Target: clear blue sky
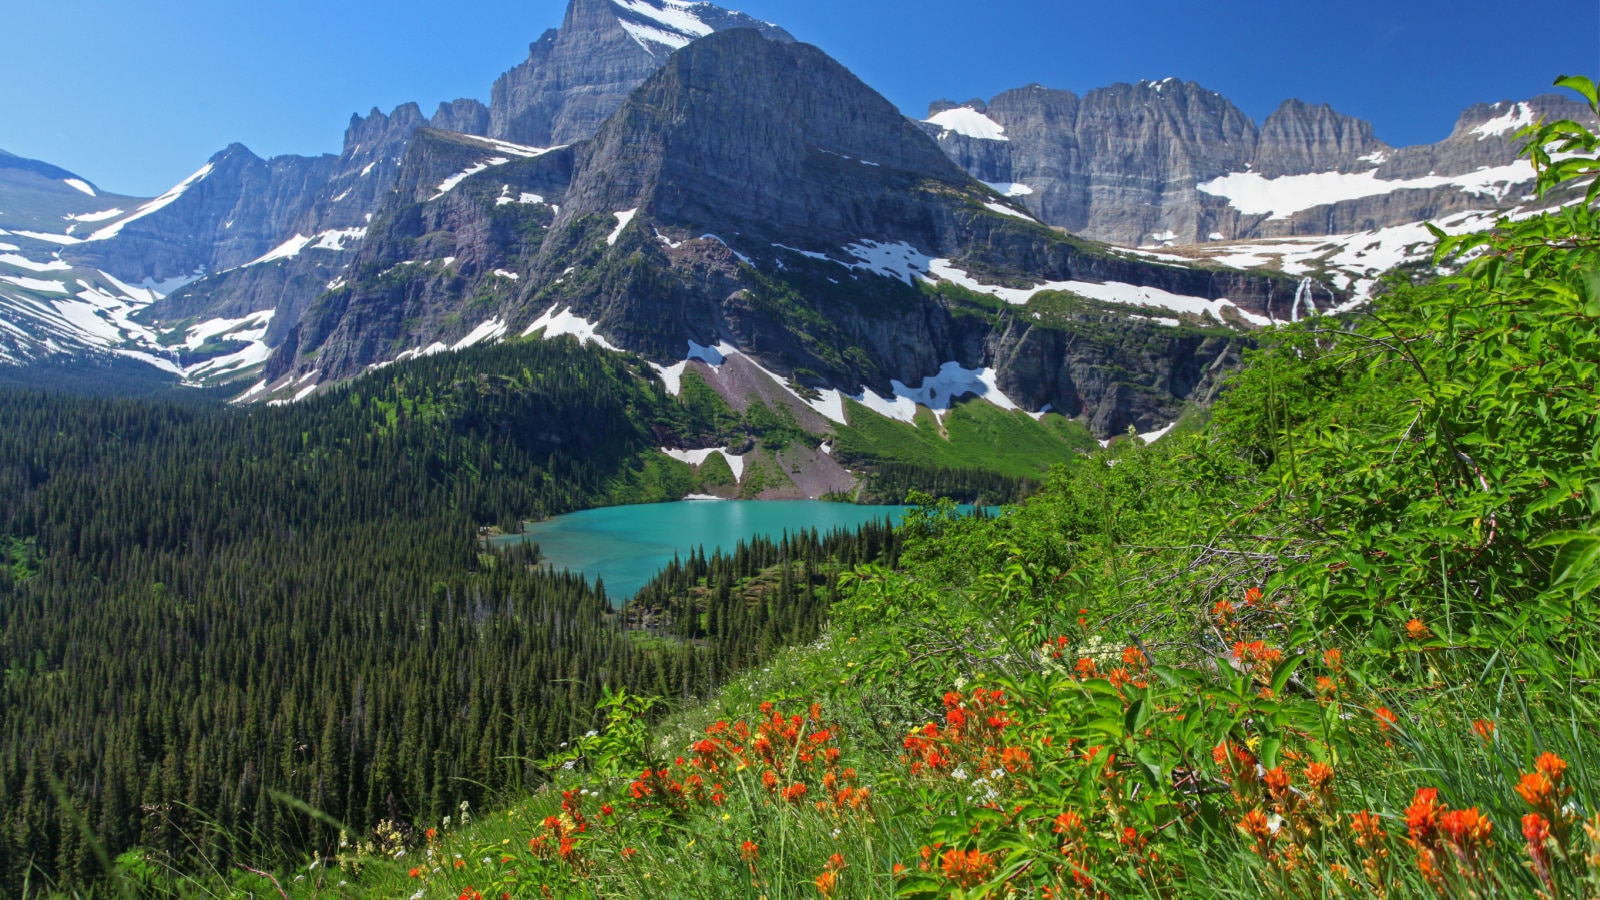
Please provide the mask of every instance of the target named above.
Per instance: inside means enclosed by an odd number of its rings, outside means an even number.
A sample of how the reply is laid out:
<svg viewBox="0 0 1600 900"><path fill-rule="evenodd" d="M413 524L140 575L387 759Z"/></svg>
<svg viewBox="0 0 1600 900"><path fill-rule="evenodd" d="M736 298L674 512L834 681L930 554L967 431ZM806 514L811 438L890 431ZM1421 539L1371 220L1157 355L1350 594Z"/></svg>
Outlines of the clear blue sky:
<svg viewBox="0 0 1600 900"><path fill-rule="evenodd" d="M1397 145L1439 140L1466 104L1540 94L1558 73L1600 74L1600 1L1535 5L1475 0L1238 0L1220 3L1189 0L730 0L727 5L779 24L835 56L907 112L922 117L930 99L983 97L1033 82L1082 92L1112 82L1173 76L1198 82L1229 97L1258 121L1288 96L1321 103L1374 121L1378 137ZM0 79L0 148L67 167L113 191L153 196L178 181L231 141L242 142L259 154L336 152L350 113L417 100L429 115L441 99L487 95L496 75L525 58L528 43L562 19L566 0L277 0L271 3L224 0L8 0L4 7L5 70ZM1528 28L1544 30L1535 43Z"/></svg>

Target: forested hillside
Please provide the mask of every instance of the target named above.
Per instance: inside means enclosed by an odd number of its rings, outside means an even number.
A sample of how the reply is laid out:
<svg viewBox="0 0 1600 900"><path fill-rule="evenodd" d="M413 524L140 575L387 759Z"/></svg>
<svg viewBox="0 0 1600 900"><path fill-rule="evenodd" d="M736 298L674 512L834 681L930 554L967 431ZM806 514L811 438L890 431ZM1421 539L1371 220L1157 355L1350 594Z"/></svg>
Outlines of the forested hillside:
<svg viewBox="0 0 1600 900"><path fill-rule="evenodd" d="M841 564L893 560L896 538L884 528L743 547L731 560L693 558L718 598L710 627L675 625L672 583L650 589L651 602L623 616L581 579L540 569L530 548L487 553L479 529L603 502L675 498L696 485L687 468L652 451L652 425L694 431L682 409L623 359L563 341L526 343L437 357L378 373L324 399L249 413L199 406L0 392L0 661L0 895L89 887L107 875L98 853L139 848L170 865L214 872L244 859L270 864L337 846L337 822L361 834L386 820L406 828L543 780L535 761L596 723L603 687L682 697L703 695L731 673L816 634ZM751 580L777 566L784 574L752 586ZM657 639L687 628L697 640Z"/></svg>
<svg viewBox="0 0 1600 900"><path fill-rule="evenodd" d="M559 782L473 824L353 850L283 890L296 896L825 898L1136 897L1593 897L1600 891L1600 657L1596 590L1600 585L1600 222L1599 139L1575 122L1554 122L1526 132L1543 191L1576 183L1588 196L1547 215L1500 222L1494 233L1439 241L1436 273L1394 278L1370 311L1283 328L1250 357L1206 428L1147 447L1133 441L1054 475L1041 493L995 520L960 519L934 504L904 525L898 565L863 565L850 575L824 641L788 652L651 730L648 698L609 697L606 726L549 761ZM1574 77L1560 82L1600 111L1593 83ZM273 891L266 879L237 879L239 890Z"/></svg>

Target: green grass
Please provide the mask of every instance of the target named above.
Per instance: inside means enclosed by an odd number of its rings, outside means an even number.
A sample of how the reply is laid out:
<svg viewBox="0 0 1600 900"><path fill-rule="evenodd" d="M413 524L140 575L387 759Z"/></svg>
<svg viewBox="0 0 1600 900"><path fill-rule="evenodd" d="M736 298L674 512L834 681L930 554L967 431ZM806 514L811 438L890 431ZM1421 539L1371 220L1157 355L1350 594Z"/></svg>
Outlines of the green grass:
<svg viewBox="0 0 1600 900"><path fill-rule="evenodd" d="M941 435L940 423L931 411L919 406L913 425L879 415L852 401L846 401L848 425L838 427L835 455L842 460L869 463L876 461L908 462L937 467L980 469L1016 477L1037 479L1055 465L1073 462L1080 457L1077 451L1097 446L1085 426L1055 414L1046 414L1041 422L1020 411L1007 411L981 400L963 400L944 416L943 430L948 436Z"/></svg>

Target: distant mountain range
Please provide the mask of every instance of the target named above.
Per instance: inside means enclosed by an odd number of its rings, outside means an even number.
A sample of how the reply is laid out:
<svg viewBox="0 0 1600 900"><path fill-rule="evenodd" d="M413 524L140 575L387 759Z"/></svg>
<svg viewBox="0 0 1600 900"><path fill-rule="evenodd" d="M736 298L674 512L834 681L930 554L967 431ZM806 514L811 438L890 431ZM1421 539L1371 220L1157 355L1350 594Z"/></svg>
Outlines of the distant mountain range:
<svg viewBox="0 0 1600 900"><path fill-rule="evenodd" d="M925 122L913 122L817 48L796 43L783 29L711 5L670 0L572 0L561 28L547 31L493 87L490 104L460 98L425 118L415 104L352 118L340 155L262 159L235 143L158 199L115 197L50 164L0 154L0 361L20 363L55 355L131 355L192 381L235 383L243 400L289 402L379 365L511 336L567 334L645 356L671 389L692 368L732 401L768 396L820 433L858 409L903 419L971 393L1002 406L1081 417L1103 436L1158 429L1211 396L1254 327L1361 300L1381 271L1418 255L1428 219L1467 229L1526 201L1532 170L1516 159L1515 130L1543 116L1577 116L1583 107L1555 96L1469 108L1443 143L1396 149L1377 141L1368 123L1291 99L1259 126L1218 93L1172 79L1073 94L1032 85L983 101L933 103Z"/></svg>

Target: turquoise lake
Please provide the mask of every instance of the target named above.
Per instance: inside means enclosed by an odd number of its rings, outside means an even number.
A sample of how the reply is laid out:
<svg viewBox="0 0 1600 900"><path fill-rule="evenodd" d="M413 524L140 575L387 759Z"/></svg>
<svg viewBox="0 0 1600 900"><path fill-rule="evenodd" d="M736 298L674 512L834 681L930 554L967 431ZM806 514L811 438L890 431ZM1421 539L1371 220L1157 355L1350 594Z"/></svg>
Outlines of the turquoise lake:
<svg viewBox="0 0 1600 900"><path fill-rule="evenodd" d="M686 556L691 549L703 547L708 556L719 548L730 552L739 541L759 535L781 536L784 532L815 529L823 533L841 527L852 529L868 522L888 518L898 525L907 507L898 506L867 506L817 501L727 501L693 500L586 510L527 525L524 534L495 538L495 544L528 540L538 544L547 564L558 570L567 569L603 579L607 594L616 603L631 597L677 555Z"/></svg>

